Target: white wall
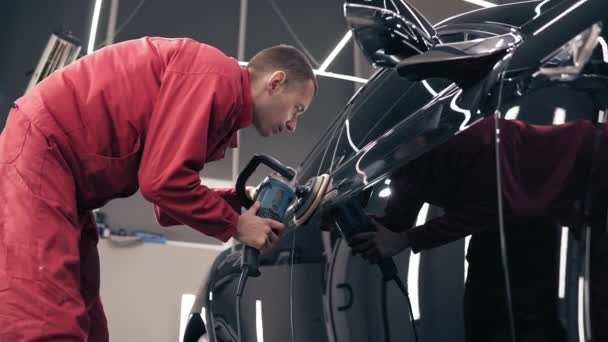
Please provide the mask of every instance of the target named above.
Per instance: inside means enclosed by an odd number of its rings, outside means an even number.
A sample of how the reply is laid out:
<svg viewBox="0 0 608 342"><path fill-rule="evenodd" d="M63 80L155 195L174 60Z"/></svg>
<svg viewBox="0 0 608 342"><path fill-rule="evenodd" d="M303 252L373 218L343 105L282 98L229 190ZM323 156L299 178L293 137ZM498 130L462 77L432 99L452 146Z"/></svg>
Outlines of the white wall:
<svg viewBox="0 0 608 342"><path fill-rule="evenodd" d="M111 342L130 342L134 341L159 342L178 341L178 336L181 295L185 293L196 294L214 259L221 251L208 248L203 248L150 244L142 244L131 247L116 247L109 240L101 239L98 246L101 260L101 295L109 325Z"/></svg>

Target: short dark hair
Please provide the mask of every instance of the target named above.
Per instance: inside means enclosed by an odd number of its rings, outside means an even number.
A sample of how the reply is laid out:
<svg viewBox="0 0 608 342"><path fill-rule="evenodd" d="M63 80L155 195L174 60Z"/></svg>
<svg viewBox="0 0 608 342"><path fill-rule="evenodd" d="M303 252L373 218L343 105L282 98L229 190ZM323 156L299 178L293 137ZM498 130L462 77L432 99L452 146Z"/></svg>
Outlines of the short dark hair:
<svg viewBox="0 0 608 342"><path fill-rule="evenodd" d="M251 82L253 82L269 72L273 72L277 70L283 70L287 75L287 81L304 82L309 80L313 81L315 88L315 95L319 86L311 64L304 54L296 48L288 45L279 45L264 49L257 53L249 62L247 67L250 73Z"/></svg>

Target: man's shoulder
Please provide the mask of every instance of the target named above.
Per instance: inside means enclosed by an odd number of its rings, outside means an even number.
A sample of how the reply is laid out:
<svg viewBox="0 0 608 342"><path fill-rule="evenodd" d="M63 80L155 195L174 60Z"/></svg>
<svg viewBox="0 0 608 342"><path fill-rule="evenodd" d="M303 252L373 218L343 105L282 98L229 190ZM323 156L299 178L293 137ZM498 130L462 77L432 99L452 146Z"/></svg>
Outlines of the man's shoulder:
<svg viewBox="0 0 608 342"><path fill-rule="evenodd" d="M240 67L237 60L226 55L223 51L218 48L208 44L202 43L191 38L174 38L150 37L149 39L157 46L161 49L169 49L174 51L168 66L168 70L190 74L214 74L229 78L240 77Z"/></svg>

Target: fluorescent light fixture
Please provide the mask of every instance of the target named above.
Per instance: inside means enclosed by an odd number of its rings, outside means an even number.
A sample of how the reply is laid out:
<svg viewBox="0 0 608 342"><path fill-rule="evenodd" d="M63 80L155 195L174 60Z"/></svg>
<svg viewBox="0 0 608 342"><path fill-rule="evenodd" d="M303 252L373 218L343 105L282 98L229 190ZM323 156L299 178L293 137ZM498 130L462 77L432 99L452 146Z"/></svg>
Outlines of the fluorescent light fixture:
<svg viewBox="0 0 608 342"><path fill-rule="evenodd" d="M328 67L333 61L352 37L352 31L349 30L343 37L337 45L332 51L319 68L319 71L323 71L327 70Z"/></svg>
<svg viewBox="0 0 608 342"><path fill-rule="evenodd" d="M255 305L256 313L256 330L257 342L262 342L264 341L263 334L263 329L262 308L262 301L260 300L256 300L256 307Z"/></svg>
<svg viewBox="0 0 608 342"><path fill-rule="evenodd" d="M559 279L558 296L561 300L565 298L566 269L567 263L567 252L569 237L568 227L562 227L560 247L559 275Z"/></svg>
<svg viewBox="0 0 608 342"><path fill-rule="evenodd" d="M215 252L219 255L219 253L227 249L227 244L218 245L214 245L203 243L197 243L178 241L167 240L164 244L167 245L176 247L191 248L201 249L210 251Z"/></svg>
<svg viewBox="0 0 608 342"><path fill-rule="evenodd" d="M566 110L563 108L557 107L555 110L553 120L553 124L555 125L559 125L565 123L566 117Z"/></svg>
<svg viewBox="0 0 608 342"><path fill-rule="evenodd" d="M92 20L91 27L88 44L87 53L88 54L92 53L94 49L99 20L102 1L103 0L96 0L95 3L94 7L94 11Z"/></svg>
<svg viewBox="0 0 608 342"><path fill-rule="evenodd" d="M340 74L322 71L320 70L314 70L315 74L319 76L321 76L338 79L349 81L357 83L363 83L361 84L367 83L368 80L364 78L357 77L349 75Z"/></svg>
<svg viewBox="0 0 608 342"><path fill-rule="evenodd" d="M537 35L553 24L560 20L569 13L575 9L579 7L589 0L581 0L569 8L553 19L544 25L532 34L535 36Z"/></svg>
<svg viewBox="0 0 608 342"><path fill-rule="evenodd" d="M520 106L513 106L515 107L511 107L505 114L505 119L508 120L516 120L520 112Z"/></svg>
<svg viewBox="0 0 608 342"><path fill-rule="evenodd" d="M385 189L381 190L378 196L382 198L386 198L390 196L391 195L391 191L390 188L383 188Z"/></svg>
<svg viewBox="0 0 608 342"><path fill-rule="evenodd" d="M181 298L180 315L180 320L179 331L178 342L182 341L188 321L190 312L195 301L196 296L193 294L182 294Z"/></svg>
<svg viewBox="0 0 608 342"><path fill-rule="evenodd" d="M468 262L466 258L467 253L471 237L472 236L467 236L466 238L465 236L464 251L464 281L466 284L466 280L468 275Z"/></svg>
<svg viewBox="0 0 608 342"><path fill-rule="evenodd" d="M494 7L498 5L496 4L488 1L480 0L463 0L463 1L476 5L483 7Z"/></svg>

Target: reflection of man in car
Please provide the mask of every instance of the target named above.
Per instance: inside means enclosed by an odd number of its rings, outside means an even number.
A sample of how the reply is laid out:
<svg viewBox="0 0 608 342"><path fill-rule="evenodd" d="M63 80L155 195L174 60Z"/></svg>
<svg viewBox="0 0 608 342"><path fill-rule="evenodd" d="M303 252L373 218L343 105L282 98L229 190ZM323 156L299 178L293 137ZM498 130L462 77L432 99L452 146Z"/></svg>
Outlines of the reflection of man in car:
<svg viewBox="0 0 608 342"><path fill-rule="evenodd" d="M574 228L588 184L592 184L594 198L591 279L592 319L597 341L608 341L607 329L608 317L603 293L608 286L608 277L601 270L605 263L607 247L605 232L607 184L597 175L605 175L608 155L606 134L599 138L599 151L593 152L595 127L589 122L580 120L557 126L534 126L518 121L500 120L501 146L500 164L502 172L503 200L509 250L512 278L518 278L518 267L528 267L528 271L519 272L521 279L512 279L515 317L515 326L521 340L552 341L558 339L556 310L557 282L551 270L557 266L549 260L545 264L539 262L538 251L555 249L555 223ZM473 234L467 258L470 264L465 301L465 313L467 341L506 341L509 337L507 316L500 307L505 303L500 291L491 291L500 284L495 278L503 276L500 272L493 272L495 279L485 277L489 264L500 267L496 232L498 227L496 173L493 118L487 118L392 174L390 187L392 192L383 216L375 219L376 232L359 234L351 242L352 250L373 262L394 255L409 247L415 252L433 248ZM419 210L424 202L444 208L444 215L412 228ZM524 244L536 259L526 261ZM596 171L591 177L592 158Z"/></svg>
<svg viewBox="0 0 608 342"><path fill-rule="evenodd" d="M239 202L234 189L212 190L202 185L199 173L207 162L223 158L225 149L236 146L236 131L252 124L262 137L296 129L298 116L309 107L317 87L312 67L301 52L290 46L278 46L260 51L245 69L216 48L187 39L145 38L112 45L87 56L48 77L15 103L0 140L0 341L44 340L108 341L106 321L99 295L99 261L96 247L97 232L91 211L112 199L132 195L140 187L144 197L155 204L155 213L161 226L184 224L224 242L233 237L244 244L260 249L270 248L279 238L271 229L282 229L284 224L255 216L259 203L241 215Z"/></svg>

